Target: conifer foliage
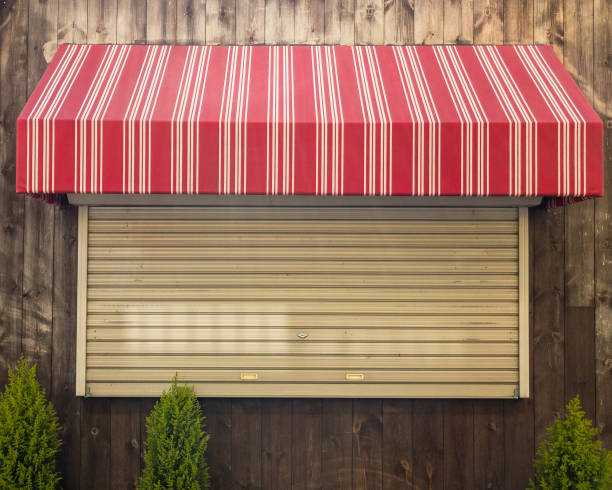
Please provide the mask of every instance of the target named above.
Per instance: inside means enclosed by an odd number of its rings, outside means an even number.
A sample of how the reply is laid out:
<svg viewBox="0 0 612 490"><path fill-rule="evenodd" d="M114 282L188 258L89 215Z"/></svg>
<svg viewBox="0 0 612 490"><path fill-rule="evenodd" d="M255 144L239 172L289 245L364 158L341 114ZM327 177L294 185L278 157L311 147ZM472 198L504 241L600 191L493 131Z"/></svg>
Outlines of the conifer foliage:
<svg viewBox="0 0 612 490"><path fill-rule="evenodd" d="M192 387L179 386L176 376L168 392L164 392L146 421L147 431L144 459L145 466L140 483L140 488L144 490L181 489L190 490L209 489L209 477L205 454L209 437L205 432L203 414Z"/></svg>
<svg viewBox="0 0 612 490"><path fill-rule="evenodd" d="M36 366L31 366L22 358L14 369L9 366L9 381L0 397L0 488L8 490L19 489L45 490L56 489L61 477L56 470L56 456L60 447L58 420L53 406L45 399L45 392L41 388L36 376Z"/></svg>
<svg viewBox="0 0 612 490"><path fill-rule="evenodd" d="M578 395L568 403L564 418L555 421L554 425L548 428L548 440L543 441L537 452L534 480L531 482L530 489L566 489L587 490L596 489L612 489L612 453L603 448L601 442L594 439L598 433L590 420L586 419Z"/></svg>

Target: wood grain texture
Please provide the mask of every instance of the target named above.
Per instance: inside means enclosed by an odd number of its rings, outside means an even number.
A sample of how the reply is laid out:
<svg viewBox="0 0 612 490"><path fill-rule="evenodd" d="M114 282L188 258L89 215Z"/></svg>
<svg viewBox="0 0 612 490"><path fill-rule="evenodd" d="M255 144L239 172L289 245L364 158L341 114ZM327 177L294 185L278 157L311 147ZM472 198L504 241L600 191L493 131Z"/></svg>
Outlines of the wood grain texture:
<svg viewBox="0 0 612 490"><path fill-rule="evenodd" d="M111 473L111 402L107 399L85 399L82 403L81 426L80 430L81 436L81 456L80 477L78 488L85 488L95 490L110 489Z"/></svg>
<svg viewBox="0 0 612 490"><path fill-rule="evenodd" d="M236 11L236 43L243 45L263 44L265 40L265 0L244 0L240 2L240 7Z"/></svg>
<svg viewBox="0 0 612 490"><path fill-rule="evenodd" d="M564 360L565 341L564 288L564 268L558 265L564 263L564 208L550 210L538 209L532 211L531 217L534 222L534 228L537 232L537 237L534 241L535 250L533 291L534 309L533 334L532 342L534 351L534 380L533 389L534 401L535 441L539 444L546 436L545 428L551 425L554 419L562 414L565 405L564 388L565 369Z"/></svg>
<svg viewBox="0 0 612 490"><path fill-rule="evenodd" d="M595 375L594 370L595 348L594 340L595 330L595 321L594 312L595 306L594 289L595 285L594 238L595 227L594 202L589 200L567 208L565 215L565 337L566 344L565 355L565 395L566 401L576 395L580 395L583 407L590 418L595 417ZM565 17L574 19L565 25L564 64L589 100L593 101L593 78L594 70L593 35L594 15L592 2L577 0L567 0L565 4Z"/></svg>
<svg viewBox="0 0 612 490"><path fill-rule="evenodd" d="M534 26L533 22L534 12L534 0L504 0L504 7L503 17L504 25L504 43L508 44L527 43L532 43L534 36Z"/></svg>
<svg viewBox="0 0 612 490"><path fill-rule="evenodd" d="M151 44L160 44L171 43L175 41L177 37L177 0L166 0L162 1L154 0L146 0L146 30L147 42Z"/></svg>
<svg viewBox="0 0 612 490"><path fill-rule="evenodd" d="M0 88L2 95L0 99L0 216L2 226L0 232L0 330L0 386L4 386L8 379L8 367L16 363L21 353L23 298L23 249L25 206L23 196L14 193L16 174L15 161L16 119L28 95L28 9L26 3L20 2L2 12L3 27L0 31Z"/></svg>
<svg viewBox="0 0 612 490"><path fill-rule="evenodd" d="M68 43L83 43L87 41L88 32L88 17L87 0L64 0L59 2L58 6L57 29L57 44ZM120 4L128 3L124 0L121 0ZM137 33L137 28L133 30ZM132 25L129 27L136 27Z"/></svg>
<svg viewBox="0 0 612 490"><path fill-rule="evenodd" d="M474 0L444 0L444 44L471 44L474 39L473 27L474 25Z"/></svg>
<svg viewBox="0 0 612 490"><path fill-rule="evenodd" d="M257 399L232 400L231 423L231 458L232 480L230 488L234 487L241 488L262 488L262 455L261 451L262 433L261 400Z"/></svg>
<svg viewBox="0 0 612 490"><path fill-rule="evenodd" d="M292 430L293 418L293 405L291 400L279 399L267 399L261 401L261 462L262 488L292 488L292 476L293 460L292 443L297 437ZM307 466L300 464L295 466L301 468ZM296 456L301 458L301 453ZM302 462L300 458L296 460Z"/></svg>
<svg viewBox="0 0 612 490"><path fill-rule="evenodd" d="M283 44L293 44L295 37L295 3L282 0L266 0L265 9L265 31L264 38L266 44L274 45Z"/></svg>
<svg viewBox="0 0 612 490"><path fill-rule="evenodd" d="M138 488L139 476L141 472L140 457L141 432L140 415L140 404L138 399L116 399L110 404L110 489L133 489Z"/></svg>
<svg viewBox="0 0 612 490"><path fill-rule="evenodd" d="M183 44L204 44L207 39L207 31L208 21L206 17L208 3L214 4L214 2L207 2L204 0L177 0L177 42ZM210 20L211 29L214 24L214 19ZM229 26L227 30L231 30Z"/></svg>
<svg viewBox="0 0 612 490"><path fill-rule="evenodd" d="M445 474L444 469L444 437L443 402L428 400L414 400L413 405L413 425L412 429L413 439L413 486L414 490L427 489L431 490L444 487Z"/></svg>
<svg viewBox="0 0 612 490"><path fill-rule="evenodd" d="M444 402L444 489L457 489L476 488L474 477L475 451L474 444L475 425L474 420L474 402L467 400L450 400Z"/></svg>
<svg viewBox="0 0 612 490"><path fill-rule="evenodd" d="M594 70L594 90L593 103L604 123L605 187L605 197L595 203L595 362L596 384L596 425L600 432L600 437L605 447L612 447L612 368L612 289L612 228L610 224L612 220L612 139L612 76L610 47L612 43L612 3L608 0L596 0L594 4Z"/></svg>
<svg viewBox="0 0 612 490"><path fill-rule="evenodd" d="M142 44L146 42L147 38L146 24L147 16L147 3L141 0L117 0L117 17L116 34L118 43L127 43Z"/></svg>
<svg viewBox="0 0 612 490"><path fill-rule="evenodd" d="M355 9L355 44L361 45L382 44L384 40L384 0L356 0Z"/></svg>
<svg viewBox="0 0 612 490"><path fill-rule="evenodd" d="M335 45L339 44L344 45L350 45L355 43L355 0L325 0L325 44Z"/></svg>
<svg viewBox="0 0 612 490"><path fill-rule="evenodd" d="M534 42L538 44L548 44L552 45L555 52L560 59L563 59L564 27L564 2L560 0L534 0Z"/></svg>
<svg viewBox="0 0 612 490"><path fill-rule="evenodd" d="M492 400L479 400L474 402L474 433L473 437L474 451L474 488L483 488L491 489L504 488L505 477L504 450L504 421L503 402ZM513 471L513 467L508 470Z"/></svg>
<svg viewBox="0 0 612 490"><path fill-rule="evenodd" d="M444 0L415 0L414 29L414 42L417 44L442 44L444 41Z"/></svg>
<svg viewBox="0 0 612 490"><path fill-rule="evenodd" d="M300 20L295 23L295 38L294 40L296 44L323 44L325 37L325 0L297 0L295 4L295 18Z"/></svg>
<svg viewBox="0 0 612 490"><path fill-rule="evenodd" d="M80 425L81 399L75 397L76 366L77 254L77 227L78 211L76 207L56 209L54 255L53 296L53 327L52 346L53 352L51 378L51 398L59 418L62 438L62 451L60 459L60 467L65 480L69 482L78 481L80 461Z"/></svg>
<svg viewBox="0 0 612 490"><path fill-rule="evenodd" d="M384 43L397 45L408 44L412 43L414 39L414 3L409 0L385 0L384 19Z"/></svg>
<svg viewBox="0 0 612 490"><path fill-rule="evenodd" d="M378 489L382 488L382 474L383 468L382 455L382 400L358 400L353 401L353 486L357 488Z"/></svg>
<svg viewBox="0 0 612 490"><path fill-rule="evenodd" d="M383 490L411 488L413 480L413 400L384 400L382 408L382 463L383 467L382 482Z"/></svg>
<svg viewBox="0 0 612 490"><path fill-rule="evenodd" d="M87 2L87 42L91 44L99 44L112 43L116 42L117 36L117 0L96 0Z"/></svg>
<svg viewBox="0 0 612 490"><path fill-rule="evenodd" d="M42 386L48 393L51 385L52 340L52 293L54 226L55 209L38 200L26 199L25 204L23 243L23 296L22 309L23 329L21 335L22 352L29 362L37 363L38 376ZM53 50L57 42L57 26L58 4L56 0L51 2L31 4L28 13L28 44L27 74L28 94L32 91L46 68L49 49Z"/></svg>
<svg viewBox="0 0 612 490"><path fill-rule="evenodd" d="M503 11L504 7L503 0L474 0L474 21L473 32L475 44L494 44L503 42Z"/></svg>
<svg viewBox="0 0 612 490"><path fill-rule="evenodd" d="M352 439L352 424L353 400L325 399L322 402L321 433L321 480L323 489L330 489L347 490L352 488L352 460L353 456Z"/></svg>
<svg viewBox="0 0 612 490"><path fill-rule="evenodd" d="M322 482L321 468L322 442L322 400L315 399L313 400L293 400L292 405L292 440L291 451L292 473L292 483L291 488L298 489L314 489L321 488Z"/></svg>
<svg viewBox="0 0 612 490"><path fill-rule="evenodd" d="M220 489L231 488L232 480L232 404L231 400L225 399L204 399L204 412L207 430L210 435L207 452L207 461L209 465L209 470L212 488L216 488Z"/></svg>
<svg viewBox="0 0 612 490"><path fill-rule="evenodd" d="M206 17L205 20L206 44L234 44L236 37L236 4L234 0L207 0L205 6ZM199 6L200 11L198 15L202 15L203 6ZM200 37L204 40L204 36Z"/></svg>

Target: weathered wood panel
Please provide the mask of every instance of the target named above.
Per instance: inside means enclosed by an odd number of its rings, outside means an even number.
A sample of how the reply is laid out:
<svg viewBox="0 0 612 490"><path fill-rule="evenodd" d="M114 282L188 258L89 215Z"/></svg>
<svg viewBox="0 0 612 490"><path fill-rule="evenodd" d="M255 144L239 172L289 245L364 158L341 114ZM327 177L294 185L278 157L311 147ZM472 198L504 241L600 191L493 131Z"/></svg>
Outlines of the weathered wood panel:
<svg viewBox="0 0 612 490"><path fill-rule="evenodd" d="M14 195L15 119L59 42L72 42L229 43L324 42L329 44L430 42L463 43L525 42L550 43L605 120L607 168L612 165L612 75L609 49L611 38L610 0L472 0L441 0L433 3L407 0L325 0L323 29L308 7L314 0L297 2L254 0L235 2L192 0L147 1L115 0L18 0L3 2L0 11L0 303L0 386L6 382L6 364L15 362L21 352L41 363L39 370L59 413L65 445L60 463L66 488L104 488L133 485L138 479L134 453L142 454L145 416L152 407L152 400L78 400L73 397L74 366L71 341L74 337L75 216L72 210L57 209ZM531 402L473 401L473 433L459 434L469 423L471 415L454 411L452 426L445 426L447 419L443 401L384 400L370 450L383 473L376 479L385 488L441 488L444 480L471 481L464 472L473 472L473 488L519 488L526 482L534 447L567 398L580 391L609 448L612 444L612 368L611 245L610 224L612 172L606 172L607 197L556 211L538 210L532 213L534 257L533 304L533 398ZM281 458L277 474L262 474L273 464L264 451L274 449L277 459L286 447L295 448L293 417L278 423L275 441L266 442L262 432L279 412L279 405L218 399L204 402L210 434L209 457L213 488L265 488L268 481L287 481L307 471L299 461ZM354 480L354 445L364 437L353 435L353 400L322 400L320 424L320 481L322 488L359 488L359 480ZM459 470L448 445L473 438L473 467ZM120 427L135 435L134 407L138 407L140 441L136 450ZM291 18L282 25L269 13L276 9ZM123 449L129 456L124 467L112 451Z"/></svg>
<svg viewBox="0 0 612 490"><path fill-rule="evenodd" d="M607 193L605 197L596 201L595 208L595 325L596 424L601 433L601 439L606 447L612 447L612 368L612 289L612 215L612 68L612 56L610 49L612 42L612 2L608 0L595 0L594 5L594 77L593 88L594 96L593 103L595 108L604 121L605 141L604 153L605 157L605 186Z"/></svg>

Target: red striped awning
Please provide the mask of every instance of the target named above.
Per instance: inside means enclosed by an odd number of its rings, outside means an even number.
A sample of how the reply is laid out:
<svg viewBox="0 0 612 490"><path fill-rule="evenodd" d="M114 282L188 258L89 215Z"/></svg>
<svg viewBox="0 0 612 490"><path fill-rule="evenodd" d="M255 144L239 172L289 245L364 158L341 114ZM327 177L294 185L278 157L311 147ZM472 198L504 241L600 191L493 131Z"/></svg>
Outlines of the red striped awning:
<svg viewBox="0 0 612 490"><path fill-rule="evenodd" d="M335 47L285 46L268 47L87 45L62 45L18 118L17 191L30 193L251 194L458 196L597 196L603 193L603 124L549 46L418 46Z"/></svg>

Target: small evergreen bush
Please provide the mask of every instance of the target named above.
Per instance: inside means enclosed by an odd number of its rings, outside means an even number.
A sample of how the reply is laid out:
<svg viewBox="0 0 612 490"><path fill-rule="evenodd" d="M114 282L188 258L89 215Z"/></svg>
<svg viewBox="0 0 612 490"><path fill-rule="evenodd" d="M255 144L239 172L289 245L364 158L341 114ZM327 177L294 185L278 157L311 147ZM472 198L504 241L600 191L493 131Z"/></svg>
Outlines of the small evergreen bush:
<svg viewBox="0 0 612 490"><path fill-rule="evenodd" d="M145 466L140 483L140 488L144 490L156 489L177 489L196 490L209 488L209 477L205 454L209 437L205 432L201 408L192 387L178 386L176 376L168 392L164 391L146 421L147 431L144 459Z"/></svg>
<svg viewBox="0 0 612 490"><path fill-rule="evenodd" d="M578 490L597 489L612 489L612 453L603 448L601 442L594 439L597 433L590 420L585 419L578 395L567 404L565 418L555 421L554 425L547 429L549 439L542 442L537 452L537 456L534 464L535 472L534 479L529 486L533 489L574 489Z"/></svg>
<svg viewBox="0 0 612 490"><path fill-rule="evenodd" d="M8 490L19 489L55 489L61 477L56 470L56 456L60 447L58 420L53 406L45 399L45 392L41 388L36 376L36 366L31 367L22 357L15 369L9 368L9 381L0 397L0 488Z"/></svg>

